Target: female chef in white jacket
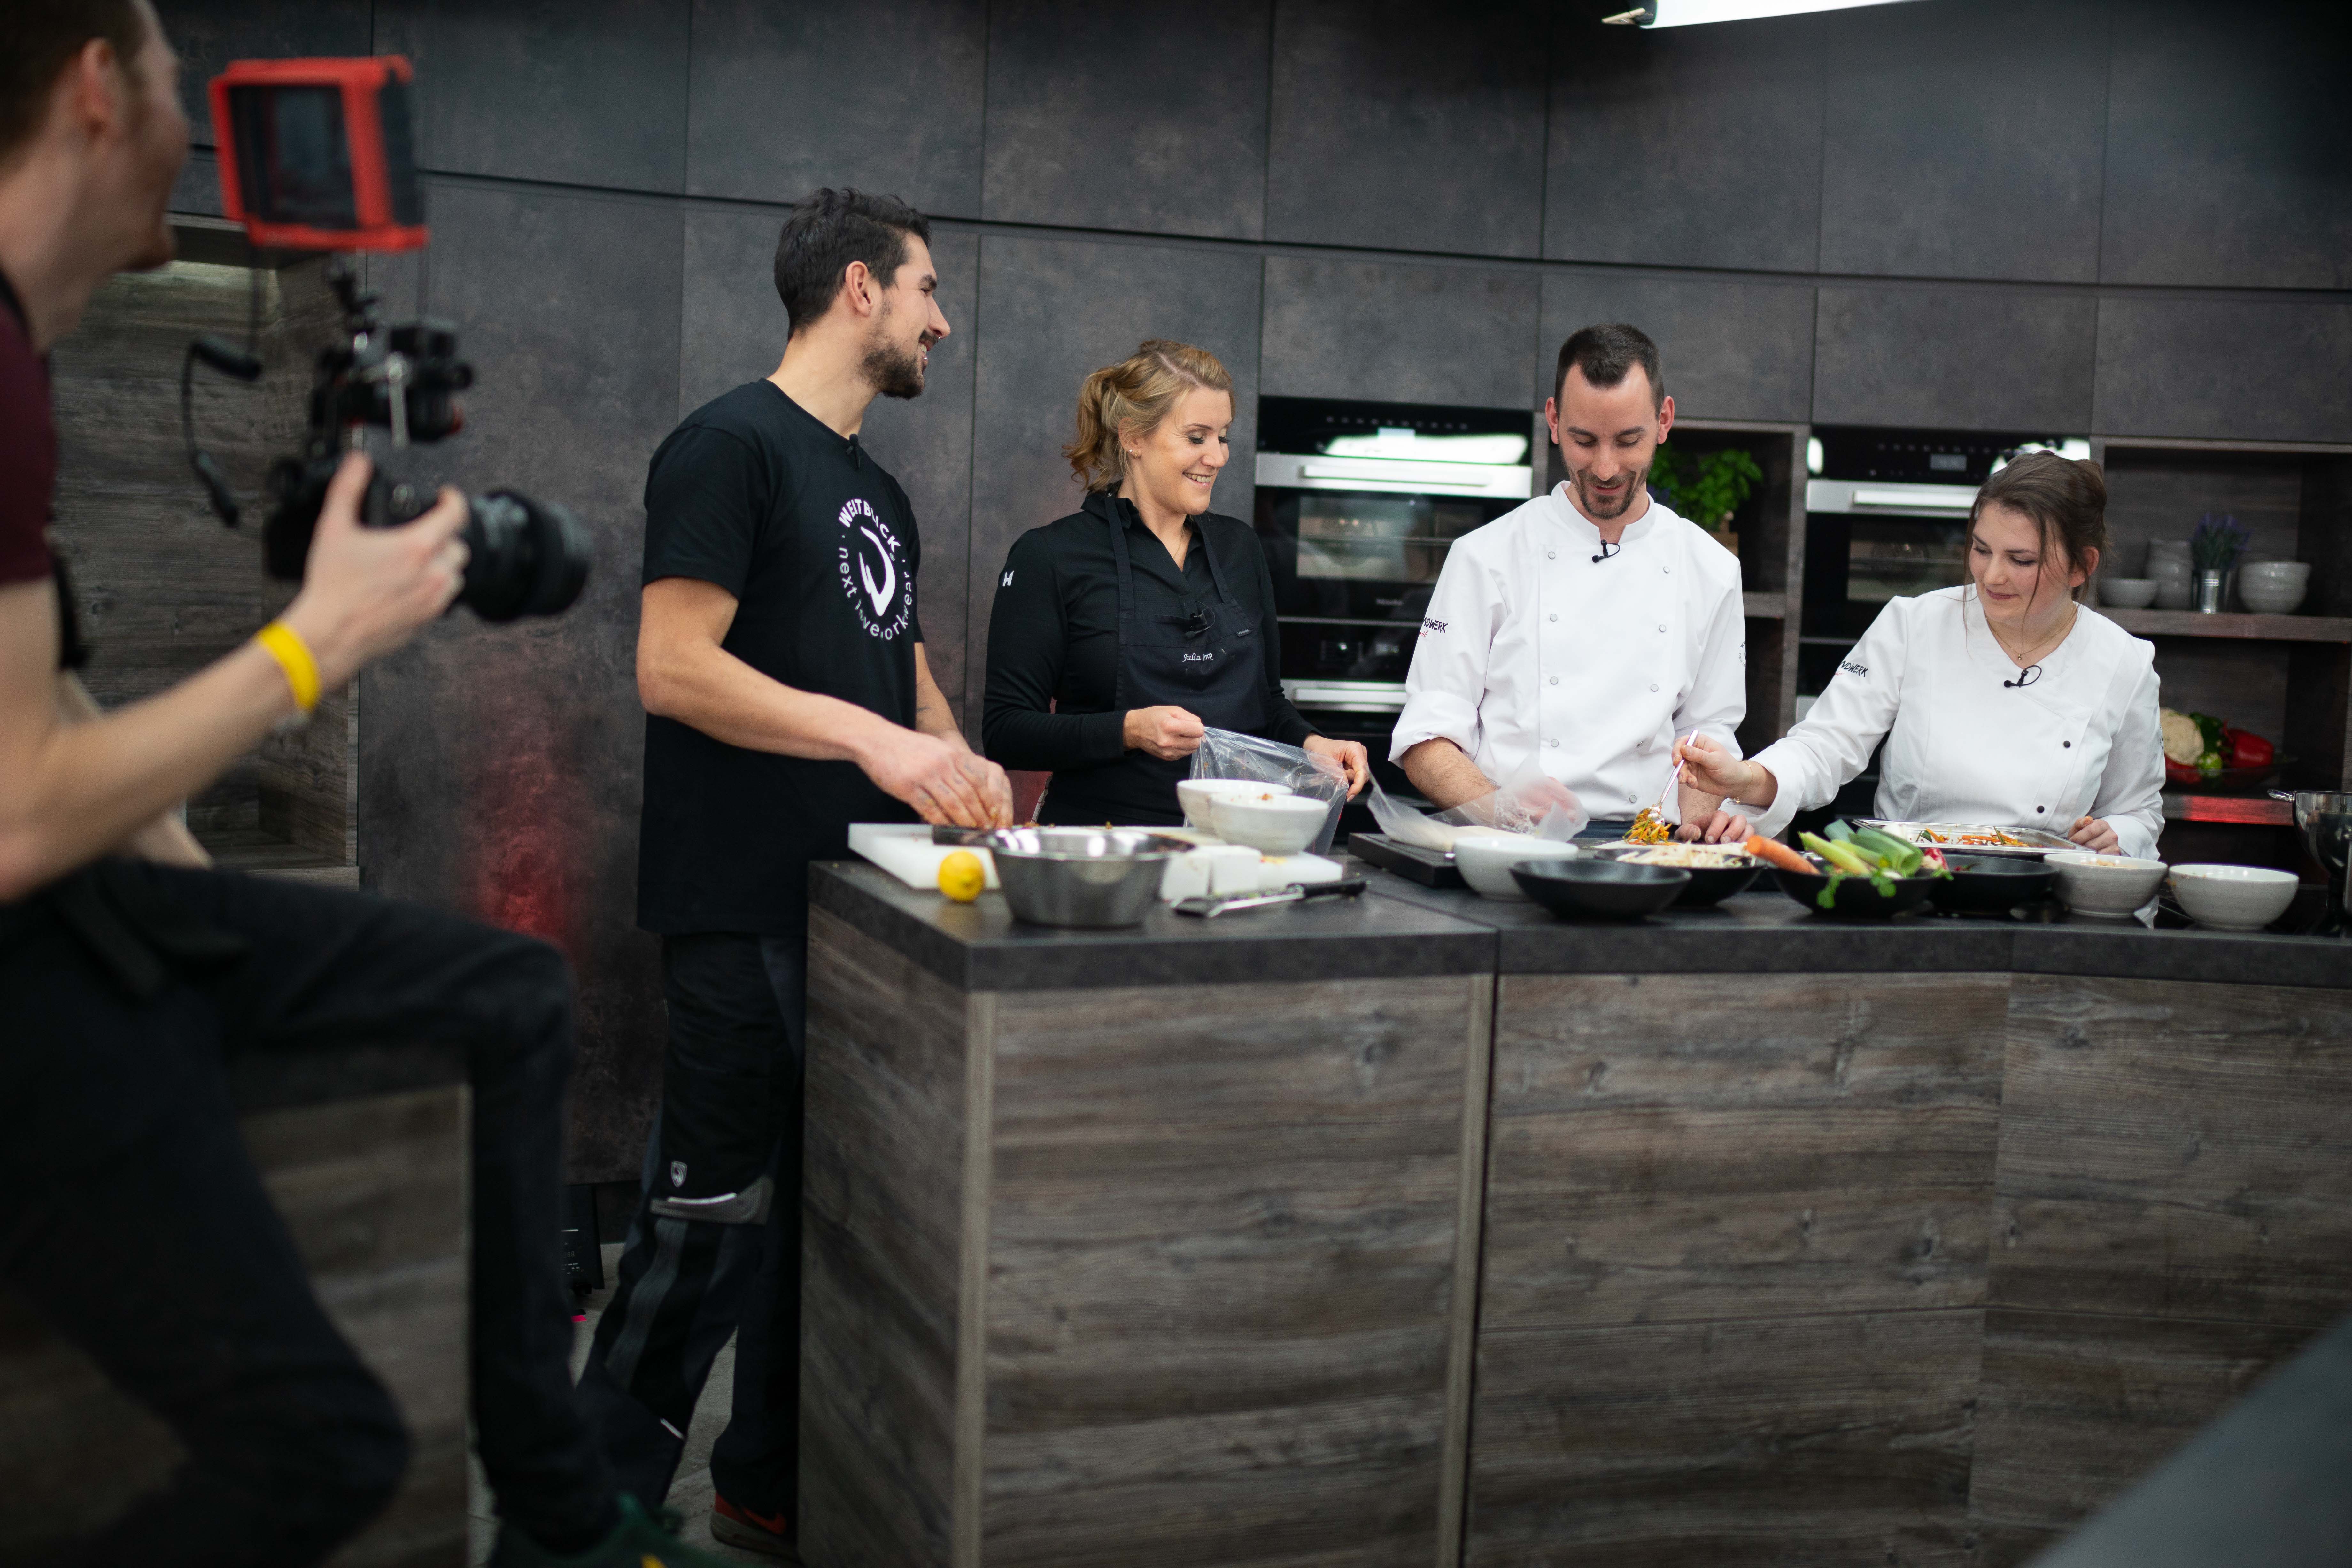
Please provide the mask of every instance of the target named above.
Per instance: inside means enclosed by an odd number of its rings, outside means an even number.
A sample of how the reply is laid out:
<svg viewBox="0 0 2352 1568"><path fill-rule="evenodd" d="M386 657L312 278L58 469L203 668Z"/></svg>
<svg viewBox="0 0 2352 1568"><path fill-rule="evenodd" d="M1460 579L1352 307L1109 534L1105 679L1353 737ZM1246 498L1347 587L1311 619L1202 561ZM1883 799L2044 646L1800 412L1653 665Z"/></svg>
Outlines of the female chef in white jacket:
<svg viewBox="0 0 2352 1568"><path fill-rule="evenodd" d="M1806 718L1785 737L1744 762L1704 734L1679 748L1693 773L1748 813L1757 832L1777 837L1797 811L1828 804L1885 739L1875 810L1882 818L2054 828L2089 850L2152 858L2162 825L2163 759L2152 647L2077 601L2106 541L2104 476L2095 465L2038 451L2020 458L1986 480L1970 516L1969 584L1887 604Z"/></svg>

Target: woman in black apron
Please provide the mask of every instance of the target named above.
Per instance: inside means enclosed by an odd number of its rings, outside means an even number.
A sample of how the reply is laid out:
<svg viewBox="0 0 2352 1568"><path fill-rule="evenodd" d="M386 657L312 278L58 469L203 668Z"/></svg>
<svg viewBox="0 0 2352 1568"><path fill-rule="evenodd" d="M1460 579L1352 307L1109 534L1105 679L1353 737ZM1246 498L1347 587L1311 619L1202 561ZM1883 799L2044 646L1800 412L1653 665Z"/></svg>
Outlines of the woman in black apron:
<svg viewBox="0 0 2352 1568"><path fill-rule="evenodd" d="M1257 538L1246 522L1207 511L1212 486L1226 461L1233 409L1229 375L1206 351L1155 339L1120 363L1089 374L1080 393L1076 437L1065 452L1087 493L1079 510L1021 537L1000 573L990 629L982 749L1007 769L1053 775L1035 816L1044 823L1171 826L1182 820L1174 784L1189 775L1204 727L1281 741L1328 757L1347 772L1352 795L1369 776L1363 746L1318 737L1282 693L1272 584Z"/></svg>

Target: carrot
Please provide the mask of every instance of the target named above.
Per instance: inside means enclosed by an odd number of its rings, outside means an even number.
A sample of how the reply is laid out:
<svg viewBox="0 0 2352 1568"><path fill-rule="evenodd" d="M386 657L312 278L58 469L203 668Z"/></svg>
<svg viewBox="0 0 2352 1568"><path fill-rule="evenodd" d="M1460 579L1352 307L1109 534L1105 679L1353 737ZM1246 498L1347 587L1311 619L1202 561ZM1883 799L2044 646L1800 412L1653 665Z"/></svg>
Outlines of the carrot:
<svg viewBox="0 0 2352 1568"><path fill-rule="evenodd" d="M1751 835L1741 846L1748 854L1764 860L1777 868L1802 874L1820 875L1818 871L1803 856L1775 840L1758 835Z"/></svg>

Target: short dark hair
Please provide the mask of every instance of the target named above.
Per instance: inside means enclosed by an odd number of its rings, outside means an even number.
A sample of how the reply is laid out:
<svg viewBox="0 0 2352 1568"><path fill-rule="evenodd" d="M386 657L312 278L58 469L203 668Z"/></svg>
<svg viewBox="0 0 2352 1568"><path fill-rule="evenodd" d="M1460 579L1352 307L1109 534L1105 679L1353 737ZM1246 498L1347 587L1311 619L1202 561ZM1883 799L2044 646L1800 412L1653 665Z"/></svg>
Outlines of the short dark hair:
<svg viewBox="0 0 2352 1568"><path fill-rule="evenodd" d="M1636 364L1643 370L1653 390L1654 405L1662 405L1665 394L1657 347L1653 340L1633 325L1619 323L1588 326L1569 336L1560 349L1555 380L1554 399L1559 398L1571 363L1581 371L1586 381L1598 389L1618 385Z"/></svg>
<svg viewBox="0 0 2352 1568"><path fill-rule="evenodd" d="M37 132L59 75L90 40L102 38L110 42L127 74L146 41L149 25L136 0L7 0L0 5L0 166L8 163Z"/></svg>
<svg viewBox="0 0 2352 1568"><path fill-rule="evenodd" d="M793 207L782 226L772 266L775 284L795 333L823 316L842 289L846 266L861 260L882 286L889 287L908 254L907 237L912 235L929 245L930 233L927 218L895 196L868 195L847 187L819 189Z"/></svg>

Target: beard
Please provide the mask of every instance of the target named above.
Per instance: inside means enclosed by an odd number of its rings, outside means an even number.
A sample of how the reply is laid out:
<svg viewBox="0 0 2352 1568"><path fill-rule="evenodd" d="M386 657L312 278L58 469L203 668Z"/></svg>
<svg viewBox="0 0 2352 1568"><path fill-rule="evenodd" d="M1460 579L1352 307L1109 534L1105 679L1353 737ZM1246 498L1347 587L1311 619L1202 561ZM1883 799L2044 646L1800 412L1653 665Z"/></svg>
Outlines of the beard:
<svg viewBox="0 0 2352 1568"><path fill-rule="evenodd" d="M925 382L923 351L929 345L920 342L911 351L890 342L878 333L868 344L861 363L861 370L878 395L899 399L912 399L923 393Z"/></svg>
<svg viewBox="0 0 2352 1568"><path fill-rule="evenodd" d="M1627 474L1624 488L1613 502L1594 495L1589 488L1588 475L1580 471L1572 475L1572 485L1579 501L1587 516L1595 521L1609 521L1623 515L1629 509L1633 499L1646 493L1647 468Z"/></svg>

